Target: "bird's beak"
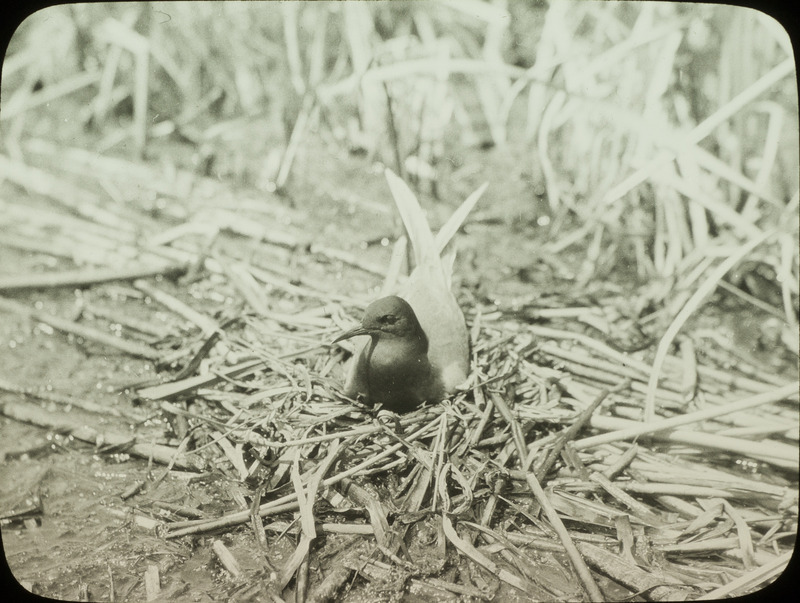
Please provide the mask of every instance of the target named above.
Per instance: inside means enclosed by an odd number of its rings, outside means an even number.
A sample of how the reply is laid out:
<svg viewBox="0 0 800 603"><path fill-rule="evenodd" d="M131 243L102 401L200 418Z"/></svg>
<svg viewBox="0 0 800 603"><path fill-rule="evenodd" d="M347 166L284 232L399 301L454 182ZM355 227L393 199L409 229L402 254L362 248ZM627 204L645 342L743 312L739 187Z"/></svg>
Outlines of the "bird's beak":
<svg viewBox="0 0 800 603"><path fill-rule="evenodd" d="M367 335L372 334L362 326L358 326L341 334L335 339L330 344L334 344L343 340L351 338L356 336Z"/></svg>

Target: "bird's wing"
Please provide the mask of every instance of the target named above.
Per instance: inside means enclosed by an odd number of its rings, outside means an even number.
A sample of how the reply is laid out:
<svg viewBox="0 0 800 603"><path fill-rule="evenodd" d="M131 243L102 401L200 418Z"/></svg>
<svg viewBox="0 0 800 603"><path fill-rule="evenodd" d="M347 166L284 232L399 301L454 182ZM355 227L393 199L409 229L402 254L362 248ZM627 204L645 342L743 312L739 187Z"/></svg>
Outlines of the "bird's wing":
<svg viewBox="0 0 800 603"><path fill-rule="evenodd" d="M415 259L415 268L400 293L410 304L429 340L428 356L432 364L441 371L442 381L447 391L453 391L467 379L469 371L469 341L463 314L451 290L451 282L454 252L450 251L442 257L442 252L485 190L485 184L467 198L446 223L437 236L433 236L426 217L416 197L403 180L387 169L386 176L390 189L412 245Z"/></svg>
<svg viewBox="0 0 800 603"><path fill-rule="evenodd" d="M485 191L488 186L488 182L484 182L481 186L472 193L450 217L435 236L436 245L440 255L444 250L454 235L459 229L468 215Z"/></svg>
<svg viewBox="0 0 800 603"><path fill-rule="evenodd" d="M427 263L436 264L439 260L439 250L426 218L415 195L404 181L387 168L385 174L389 187L411 243L416 267Z"/></svg>
<svg viewBox="0 0 800 603"><path fill-rule="evenodd" d="M455 250L445 249L487 187L486 182L469 196L451 216L434 238L426 217L416 197L403 180L387 169L385 173L389 186L413 249L415 265L413 272L401 287L397 287L397 277L404 253L405 241L401 239L396 244L381 296L398 291L409 302L429 340L429 360L440 372L443 385L451 393L466 381L469 371L469 341L463 314L451 290L451 282ZM355 353L347 372L345 390L351 395L366 385L358 382L358 366L369 337L357 338Z"/></svg>

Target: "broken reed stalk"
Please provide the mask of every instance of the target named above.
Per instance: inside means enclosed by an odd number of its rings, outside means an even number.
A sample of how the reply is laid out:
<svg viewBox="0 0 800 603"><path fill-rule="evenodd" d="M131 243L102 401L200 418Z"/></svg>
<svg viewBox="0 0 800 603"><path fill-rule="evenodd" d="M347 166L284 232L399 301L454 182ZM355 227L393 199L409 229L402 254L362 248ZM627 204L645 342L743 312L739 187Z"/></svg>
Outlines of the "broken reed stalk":
<svg viewBox="0 0 800 603"><path fill-rule="evenodd" d="M0 310L21 314L31 320L46 324L53 328L63 332L75 335L88 341L92 341L108 347L114 348L132 356L144 358L150 360L157 360L161 358L160 352L139 342L125 340L102 331L41 311L33 309L6 298L0 298Z"/></svg>
<svg viewBox="0 0 800 603"><path fill-rule="evenodd" d="M185 522L177 522L164 526L165 533L163 534L165 538L176 538L192 534L199 534L243 524L251 520L251 514L249 510L232 513L219 518L207 520L193 520ZM293 493L263 504L258 508L258 516L263 517L276 514L297 511L300 507L296 493ZM322 485L326 486L336 482L336 480L327 481ZM183 525L184 527L176 527Z"/></svg>
<svg viewBox="0 0 800 603"><path fill-rule="evenodd" d="M686 600L687 595L691 594L687 586L668 576L656 575L649 571L644 570L636 564L628 562L602 548L586 542L581 542L576 545L578 549L591 565L604 574L633 591L639 593L649 591L646 599L656 601Z"/></svg>
<svg viewBox="0 0 800 603"><path fill-rule="evenodd" d="M666 151L626 178L617 185L606 192L603 198L603 205L609 205L622 197L635 187L643 182L663 164L674 159L683 151L696 145L712 132L715 128L735 114L742 108L780 81L794 72L795 67L793 59L787 59L775 67L704 120L685 136L681 142L668 151Z"/></svg>
<svg viewBox="0 0 800 603"><path fill-rule="evenodd" d="M224 380L233 378L247 376L261 369L269 359L259 359L253 360L247 359L231 367L225 368L213 373L203 374L142 389L137 392L141 397L156 401L170 399L180 395L194 391L199 388L209 386ZM278 360L301 357L326 345L321 343L310 347L278 355Z"/></svg>
<svg viewBox="0 0 800 603"><path fill-rule="evenodd" d="M719 600L728 597L751 592L753 588L775 577L786 569L792 556L792 551L787 551L773 560L734 579L724 585L699 596L696 600Z"/></svg>
<svg viewBox="0 0 800 603"><path fill-rule="evenodd" d="M330 445L326 456L312 476L305 488L300 477L299 465L300 449L296 449L291 475L300 513L301 540L291 558L284 566L277 580L281 591L285 588L292 576L298 571L298 581L300 581L300 568L305 567L307 570L307 561L311 543L317 536L313 511L318 489L325 475L330 470L342 450L338 439Z"/></svg>
<svg viewBox="0 0 800 603"><path fill-rule="evenodd" d="M672 343L678 332L689 318L713 291L723 276L759 245L775 235L777 231L771 230L749 241L718 265L695 292L672 321L659 343L651 370L645 402L644 419L646 423L654 420L655 412L655 392L665 358Z"/></svg>
<svg viewBox="0 0 800 603"><path fill-rule="evenodd" d="M678 426L695 423L726 414L777 402L797 396L800 386L800 382L795 382L772 391L748 397L740 401L698 411L680 416L649 422L644 422L637 426L587 438L576 442L576 448L580 449L620 440L627 439L641 435L672 429Z"/></svg>
<svg viewBox="0 0 800 603"><path fill-rule="evenodd" d="M206 336L210 336L219 328L217 323L203 314L195 310L180 300L166 292L156 288L145 280L139 279L133 283L135 287L156 301L200 328Z"/></svg>
<svg viewBox="0 0 800 603"><path fill-rule="evenodd" d="M46 86L37 92L29 95L16 94L7 102L1 115L0 120L6 121L33 109L59 99L76 91L94 84L100 79L100 72L92 70L74 75L57 83Z"/></svg>
<svg viewBox="0 0 800 603"><path fill-rule="evenodd" d="M528 580L521 578L504 568L499 566L487 556L469 542L459 536L449 516L445 512L442 515L442 524L445 536L455 547L476 563L482 566L490 573L524 593L529 592L533 589Z"/></svg>
<svg viewBox="0 0 800 603"><path fill-rule="evenodd" d="M557 437L556 441L550 449L547 455L535 471L537 477L540 481L544 479L560 455L565 445L573 441L577 435L590 420L594 412L610 393L614 392L618 392L629 386L629 382L625 381L612 389L604 389L598 394L596 398L585 410L581 412L576 420Z"/></svg>
<svg viewBox="0 0 800 603"><path fill-rule="evenodd" d="M173 529L169 526L165 526L167 538L175 538L189 534L201 533L247 522L251 516L249 510L230 514L224 517L208 521L193 522L185 528ZM330 486L340 482L345 479L359 474L366 469L393 455L405 447L405 443L401 442L387 448L352 467L322 481L322 486ZM298 509L297 493L284 496L272 501L262 504L258 511L259 515L263 517L269 515ZM427 424L405 440L412 441L418 438L428 429ZM352 439L343 441L343 445L350 443Z"/></svg>
<svg viewBox="0 0 800 603"><path fill-rule="evenodd" d="M212 542L212 550L222 566L234 579L239 578L242 572L239 564L235 557L225 545L222 541L215 539Z"/></svg>
<svg viewBox="0 0 800 603"><path fill-rule="evenodd" d="M7 402L0 405L0 413L10 418L55 431L67 433L79 440L95 445L100 442L144 459L151 459L165 465L172 465L185 470L198 470L202 467L200 463L184 455L178 455L179 451L168 446L152 443L137 441L136 438L125 434L125 426L121 426L116 430L111 429L106 425L99 429L87 424L86 419L78 417L73 413L68 413L52 410L45 410L37 405L19 402Z"/></svg>
<svg viewBox="0 0 800 603"><path fill-rule="evenodd" d="M119 269L113 268L88 269L60 272L52 272L37 274L16 275L0 277L0 291L13 291L33 289L67 288L81 288L109 282L126 281L132 281L159 276L173 278L185 274L188 269L188 264L175 264L163 267L135 267Z"/></svg>
<svg viewBox="0 0 800 603"><path fill-rule="evenodd" d="M176 330L167 325L154 324L150 321L142 320L132 316L125 310L118 309L114 310L94 304L84 302L83 307L83 313L96 318L101 318L110 322L110 323L119 325L130 331L134 331L142 337L148 336L152 341L161 341L170 335L177 335Z"/></svg>
<svg viewBox="0 0 800 603"><path fill-rule="evenodd" d="M591 600L599 601L604 599L603 595L573 542L560 517L543 490L535 474L529 471L525 464L527 456L527 448L521 434L518 423L504 399L499 395L493 397L494 404L508 425L512 429L513 439L521 468L526 474L526 481L563 545L580 581Z"/></svg>
<svg viewBox="0 0 800 603"><path fill-rule="evenodd" d="M42 169L36 168L20 161L13 160L0 154L0 177L16 183L32 192L46 197L59 203L68 211L76 213L91 222L100 224L127 236L135 233L136 223L132 221L130 216L124 216L119 213L107 209L101 201L99 196L90 191L73 184L69 181L58 177Z"/></svg>
<svg viewBox="0 0 800 603"><path fill-rule="evenodd" d="M68 408L73 407L97 414L104 415L111 415L117 417L124 417L132 421L141 421L145 417L141 414L125 409L111 407L107 404L101 404L92 402L83 398L35 388L25 388L0 378L0 391L12 393L22 397L29 397Z"/></svg>

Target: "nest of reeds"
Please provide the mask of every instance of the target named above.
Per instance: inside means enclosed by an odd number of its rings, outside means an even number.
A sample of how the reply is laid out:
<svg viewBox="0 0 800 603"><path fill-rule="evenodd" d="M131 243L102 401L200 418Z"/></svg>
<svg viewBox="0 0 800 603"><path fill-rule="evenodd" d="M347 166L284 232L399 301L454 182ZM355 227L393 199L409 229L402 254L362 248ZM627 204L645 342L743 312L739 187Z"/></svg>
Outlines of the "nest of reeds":
<svg viewBox="0 0 800 603"><path fill-rule="evenodd" d="M253 322L224 336L231 348L254 353L261 360L237 376L219 360L210 373L229 377L197 396L186 412L192 426L202 426L212 447L207 461L258 487L260 505L219 518L164 524L165 538L223 531L241 523L257 531L299 533L296 553L278 573L276 586L281 590L304 570L320 532L352 534L348 545L331 560L323 581L309 584L313 600L342 588L356 572L379 584L405 584L412 592L441 590L482 599L502 593L541 599L607 598L592 572L603 574L630 590L656 600L692 597L705 589L715 572L736 575L735 584L764 577L765 566L778 569L793 547L784 537L793 533L796 492L792 483L773 484L749 476L745 468L764 463L795 471L797 449L785 438L799 384L751 379L701 364L686 348L680 356L670 356L654 394L654 419L642 422L651 365L638 355L621 353L600 340L574 330L534 326L487 311L470 313L476 383L473 390L402 416L383 417L345 402L329 378L338 358L327 349L308 352L306 343L319 333L319 321ZM465 584L452 573L465 562L481 568L482 579ZM139 392L160 401L175 396L179 382ZM286 337L298 340L277 356L274 343ZM760 559L765 542L774 543L768 559ZM729 470L735 460L744 470ZM743 437L758 432L758 441Z"/></svg>
<svg viewBox="0 0 800 603"><path fill-rule="evenodd" d="M211 359L210 378L200 384L195 377L138 392L154 401L192 394L193 403L185 411L193 426L203 426L210 448L208 462L257 487L259 501L250 510L212 519L177 521L163 525L165 538L223 531L241 523L256 531L298 533L297 552L278 573L276 586L281 590L293 579L300 580L321 532L352 534L347 546L330 561L324 580L309 583L311 601L340 590L355 572L380 585L408 586L409 592L441 590L482 599L497 595L546 599L607 598L594 576L599 573L630 590L656 600L692 597L706 589L715 572L737 577L730 584L763 579L768 566L774 573L790 555L796 494L792 482L755 479L747 471L766 465L796 472L797 457L791 428L798 384L725 372L697 358L690 339L685 340L678 355L667 355L655 388L647 388L654 370L647 354L624 353L568 322L563 329L541 326L481 306L469 312L475 384L472 390L402 416L385 416L344 401L333 379L342 355L313 340L332 336L330 317L359 310L335 304L269 320L245 319L222 335L227 350L257 357L231 369L222 358ZM482 579L464 584L452 571L466 563L481 568ZM653 418L644 422L649 397ZM772 551L764 556L763 544L772 543ZM718 587L716 596L732 587Z"/></svg>

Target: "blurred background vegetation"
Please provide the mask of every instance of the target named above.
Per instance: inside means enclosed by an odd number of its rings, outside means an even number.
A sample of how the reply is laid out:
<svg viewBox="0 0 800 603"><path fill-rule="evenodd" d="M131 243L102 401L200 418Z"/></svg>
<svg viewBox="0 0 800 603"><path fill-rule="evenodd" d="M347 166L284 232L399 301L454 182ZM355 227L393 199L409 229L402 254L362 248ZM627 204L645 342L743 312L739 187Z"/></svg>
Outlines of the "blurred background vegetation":
<svg viewBox="0 0 800 603"><path fill-rule="evenodd" d="M656 281L642 296L642 306L669 301L677 310L720 262L752 241L753 249L727 277L727 286L742 298L780 318L783 342L796 351L798 276L798 123L796 79L791 42L780 24L763 13L739 7L695 3L441 0L434 2L312 2L76 4L49 8L24 21L11 41L3 66L1 121L5 154L23 158L27 139L42 138L86 147L98 153L174 162L181 168L270 192L290 192L299 147L318 143L337 147L369 166L382 161L432 197L460 197L486 178L502 198L504 178L523 183L505 192L533 209L531 223L549 254L580 250L579 283L620 272L639 284ZM505 162L475 162L485 153L504 152Z"/></svg>

